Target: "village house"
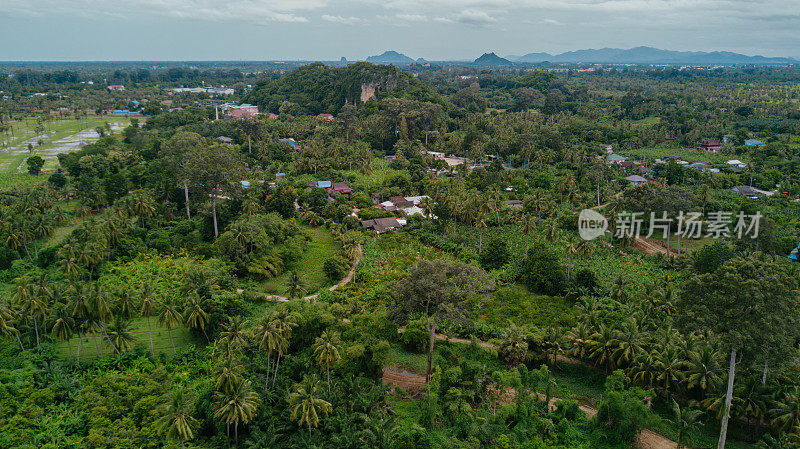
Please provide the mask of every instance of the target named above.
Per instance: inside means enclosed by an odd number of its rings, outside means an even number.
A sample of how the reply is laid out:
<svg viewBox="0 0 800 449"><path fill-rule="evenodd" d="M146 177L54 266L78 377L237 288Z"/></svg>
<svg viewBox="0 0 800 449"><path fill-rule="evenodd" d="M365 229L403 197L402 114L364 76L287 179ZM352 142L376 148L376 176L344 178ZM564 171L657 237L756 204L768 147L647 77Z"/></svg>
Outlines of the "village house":
<svg viewBox="0 0 800 449"><path fill-rule="evenodd" d="M319 114L318 117L323 119L327 121L332 121L334 120L334 116L332 114L322 113L323 114Z"/></svg>
<svg viewBox="0 0 800 449"><path fill-rule="evenodd" d="M502 202L503 205L514 209L520 210L524 207L524 202L521 200L507 200Z"/></svg>
<svg viewBox="0 0 800 449"><path fill-rule="evenodd" d="M253 115L258 114L258 106L247 104L243 104L238 106L232 106L227 109L227 113L229 117L235 119L239 119Z"/></svg>
<svg viewBox="0 0 800 449"><path fill-rule="evenodd" d="M648 182L648 180L638 175L633 175L623 178L628 181L633 185L635 186L643 184L647 182Z"/></svg>
<svg viewBox="0 0 800 449"><path fill-rule="evenodd" d="M337 193L346 195L350 195L352 193L352 189L347 183L343 182L335 182L337 183L332 183L330 188L328 188L328 193L332 195L332 194Z"/></svg>
<svg viewBox="0 0 800 449"><path fill-rule="evenodd" d="M722 143L717 139L704 139L698 144L698 148L706 151L715 152L719 151L722 147Z"/></svg>
<svg viewBox="0 0 800 449"><path fill-rule="evenodd" d="M233 143L233 139L225 136L219 136L218 139L220 141L227 144L231 144Z"/></svg>
<svg viewBox="0 0 800 449"><path fill-rule="evenodd" d="M619 164L622 162L626 161L626 158L620 155L616 154L612 154L608 155L607 160L609 164Z"/></svg>
<svg viewBox="0 0 800 449"><path fill-rule="evenodd" d="M767 145L765 143L755 139L749 139L745 140L745 145L747 146L751 146L762 147Z"/></svg>
<svg viewBox="0 0 800 449"><path fill-rule="evenodd" d="M374 232L378 234L382 234L390 231L394 231L402 228L405 224L405 220L402 220L392 217L386 218L379 218L361 221L360 224L365 230Z"/></svg>
<svg viewBox="0 0 800 449"><path fill-rule="evenodd" d="M108 90L115 91L124 91L126 90L124 86L125 85L108 85L107 88Z"/></svg>
<svg viewBox="0 0 800 449"><path fill-rule="evenodd" d="M727 165L736 167L741 168L745 168L746 164L739 160L735 159L731 160L727 160L726 163Z"/></svg>

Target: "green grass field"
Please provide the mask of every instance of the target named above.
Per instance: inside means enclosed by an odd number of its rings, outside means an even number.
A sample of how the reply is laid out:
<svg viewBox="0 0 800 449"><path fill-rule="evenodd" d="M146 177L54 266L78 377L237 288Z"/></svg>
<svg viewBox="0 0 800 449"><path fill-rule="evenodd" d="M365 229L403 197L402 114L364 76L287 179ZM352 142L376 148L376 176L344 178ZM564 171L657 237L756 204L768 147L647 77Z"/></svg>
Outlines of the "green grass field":
<svg viewBox="0 0 800 449"><path fill-rule="evenodd" d="M172 347L167 329L159 324L156 317L150 317L153 336L153 346L156 353L172 354ZM84 353L87 359L93 359L97 357L97 346L99 346L103 356L111 354L113 350L107 341L102 342L104 336L100 333L96 336L90 335L82 340L84 351L81 356L83 361ZM136 318L130 322L130 330L135 339L133 345L143 344L149 351L150 345L146 318ZM172 328L172 337L176 350L192 344L192 338L188 330L184 327ZM56 353L66 361L69 351L68 342L56 343ZM80 338L75 336L70 341L72 348L73 358L76 354Z"/></svg>
<svg viewBox="0 0 800 449"><path fill-rule="evenodd" d="M253 287L258 290L273 294L287 296L287 289L286 284L290 271L295 271L304 281L307 294L311 294L330 284L323 270L324 261L335 255L340 249L340 245L335 241L329 231L323 227L304 227L304 229L312 238L301 259L296 263L285 268L284 273L274 278L268 279Z"/></svg>
<svg viewBox="0 0 800 449"><path fill-rule="evenodd" d="M45 171L54 169L57 164L57 154L79 149L81 144L88 143L97 139L97 134L92 130L108 122L116 131L129 124L130 118L107 116L91 116L77 120L73 119L53 120L46 122L46 129L44 133L36 136L35 129L37 123L34 119L12 122L13 134L6 145L0 149L0 188L22 182L39 182L44 176L33 177L27 174L26 159L33 155L38 155L45 159ZM28 149L28 144L32 144L34 148L31 154Z"/></svg>

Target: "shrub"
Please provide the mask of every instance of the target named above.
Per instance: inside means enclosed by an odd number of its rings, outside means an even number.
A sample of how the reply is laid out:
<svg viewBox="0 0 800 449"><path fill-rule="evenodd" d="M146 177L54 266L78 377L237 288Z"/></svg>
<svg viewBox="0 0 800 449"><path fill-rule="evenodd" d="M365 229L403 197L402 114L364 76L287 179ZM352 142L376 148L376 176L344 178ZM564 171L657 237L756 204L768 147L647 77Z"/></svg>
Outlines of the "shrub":
<svg viewBox="0 0 800 449"><path fill-rule="evenodd" d="M8 270L11 266L13 261L19 258L19 254L15 251L8 247L4 245L0 245L0 270Z"/></svg>
<svg viewBox="0 0 800 449"><path fill-rule="evenodd" d="M716 269L734 256L734 251L727 243L718 240L713 243L702 247L694 253L694 268L702 273L710 273L716 271Z"/></svg>
<svg viewBox="0 0 800 449"><path fill-rule="evenodd" d="M401 342L407 349L421 353L426 352L430 335L426 329L424 317L419 319L410 321L406 327L400 338Z"/></svg>
<svg viewBox="0 0 800 449"><path fill-rule="evenodd" d="M323 265L323 270L328 279L332 282L337 282L342 278L349 269L349 263L342 257L338 255L326 259Z"/></svg>
<svg viewBox="0 0 800 449"><path fill-rule="evenodd" d="M524 261L520 279L531 291L533 291L553 296L562 294L565 286L565 277L555 253L548 249L542 244L536 244L530 248L528 258Z"/></svg>
<svg viewBox="0 0 800 449"><path fill-rule="evenodd" d="M597 280L596 276L593 271L587 268L583 268L576 273L575 278L575 285L580 288L583 288L590 292L594 291L597 286Z"/></svg>
<svg viewBox="0 0 800 449"><path fill-rule="evenodd" d="M508 262L509 254L507 244L505 240L499 237L495 237L489 241L480 256L480 262L482 267L487 270L500 268Z"/></svg>
<svg viewBox="0 0 800 449"><path fill-rule="evenodd" d="M647 393L639 388L627 389L628 380L621 370L617 370L606 379L605 398L600 404L596 418L597 425L603 432L603 438L612 443L623 444L631 443L644 426L649 416L649 411L643 400L647 397Z"/></svg>

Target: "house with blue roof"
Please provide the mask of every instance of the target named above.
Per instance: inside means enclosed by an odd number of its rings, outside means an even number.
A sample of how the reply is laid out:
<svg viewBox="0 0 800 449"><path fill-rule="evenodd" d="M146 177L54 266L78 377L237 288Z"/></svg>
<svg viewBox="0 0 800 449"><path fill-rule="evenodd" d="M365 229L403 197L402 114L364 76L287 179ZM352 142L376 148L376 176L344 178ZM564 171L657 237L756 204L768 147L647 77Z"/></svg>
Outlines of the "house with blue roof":
<svg viewBox="0 0 800 449"><path fill-rule="evenodd" d="M754 139L749 139L745 140L745 146L751 146L762 147L766 145L766 144L758 140Z"/></svg>
<svg viewBox="0 0 800 449"><path fill-rule="evenodd" d="M626 158L620 155L616 154L609 154L607 160L608 158L608 163L614 163L618 164L621 162L626 161Z"/></svg>

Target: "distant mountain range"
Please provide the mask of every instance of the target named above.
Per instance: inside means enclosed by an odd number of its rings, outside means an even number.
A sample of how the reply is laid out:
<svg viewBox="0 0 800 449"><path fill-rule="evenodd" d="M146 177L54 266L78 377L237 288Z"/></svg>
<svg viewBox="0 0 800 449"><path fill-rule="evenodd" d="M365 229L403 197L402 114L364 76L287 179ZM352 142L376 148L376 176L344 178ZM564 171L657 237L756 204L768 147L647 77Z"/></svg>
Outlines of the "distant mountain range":
<svg viewBox="0 0 800 449"><path fill-rule="evenodd" d="M507 59L500 57L493 52L491 53L485 53L474 61L474 65L487 66L509 66L514 64Z"/></svg>
<svg viewBox="0 0 800 449"><path fill-rule="evenodd" d="M791 58L751 56L726 51L704 52L672 51L643 46L627 49L616 49L612 48L577 50L554 55L546 53L531 53L521 56L508 58L515 62L534 63L544 62L565 63L606 63L629 64L777 64L798 63L798 60Z"/></svg>
<svg viewBox="0 0 800 449"><path fill-rule="evenodd" d="M505 58L499 56L493 52L484 54L474 60L473 65L497 67L502 66L510 66L516 63L539 63L543 62L562 63L596 63L619 64L681 64L698 65L721 64L799 64L800 60L787 57L778 57L750 56L726 51L704 52L675 51L659 49L651 47L642 46L629 49L619 49L611 48L578 50L557 54L551 54L543 52L529 53L521 56L510 55ZM390 50L379 55L367 57L365 61L378 64L385 64L406 65L427 62L422 58L414 59L404 54Z"/></svg>
<svg viewBox="0 0 800 449"><path fill-rule="evenodd" d="M380 55L367 57L366 60L367 62L379 64L413 64L415 60L401 53L395 51L386 51Z"/></svg>

